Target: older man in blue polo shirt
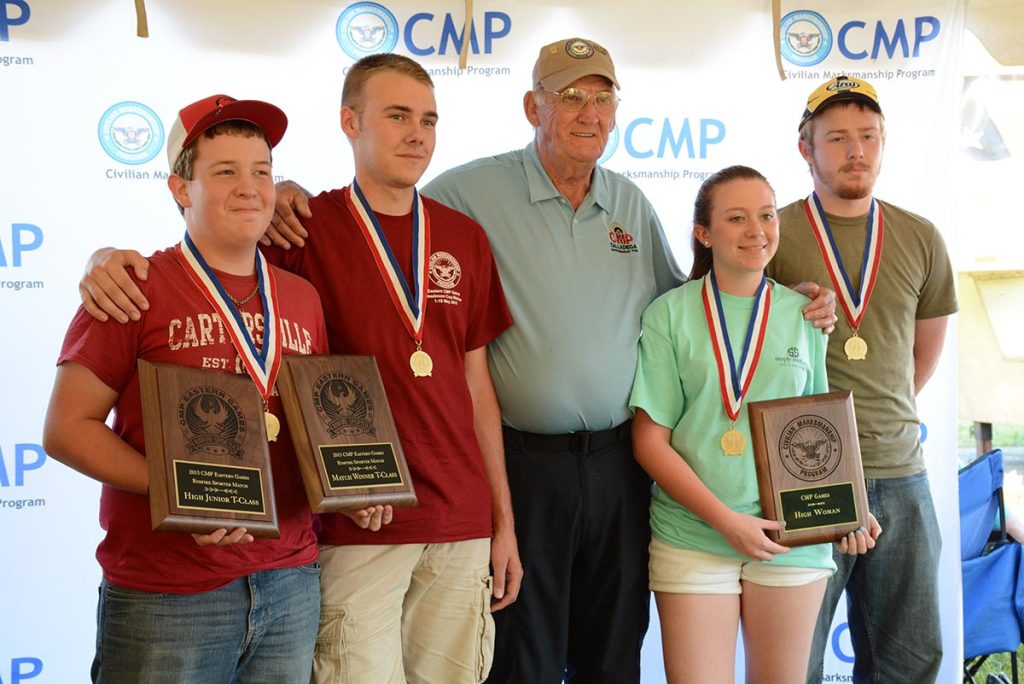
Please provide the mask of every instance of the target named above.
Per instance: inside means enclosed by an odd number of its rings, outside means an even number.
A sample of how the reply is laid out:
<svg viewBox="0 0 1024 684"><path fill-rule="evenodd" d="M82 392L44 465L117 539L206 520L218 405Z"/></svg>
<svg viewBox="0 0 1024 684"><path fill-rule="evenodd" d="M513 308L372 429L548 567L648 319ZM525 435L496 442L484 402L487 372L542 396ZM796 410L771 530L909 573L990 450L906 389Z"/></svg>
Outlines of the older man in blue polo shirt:
<svg viewBox="0 0 1024 684"><path fill-rule="evenodd" d="M481 159L443 173L422 192L473 217L488 234L515 323L488 348L491 372L502 410L507 467L525 576L518 601L495 615L498 638L490 682L560 682L564 673L581 682L638 682L640 648L648 622L647 558L650 481L632 458L627 400L635 369L641 312L655 296L683 282L653 208L638 188L624 177L597 166L616 116L618 84L609 51L593 41L573 37L542 47L522 106L536 134L526 149Z"/></svg>

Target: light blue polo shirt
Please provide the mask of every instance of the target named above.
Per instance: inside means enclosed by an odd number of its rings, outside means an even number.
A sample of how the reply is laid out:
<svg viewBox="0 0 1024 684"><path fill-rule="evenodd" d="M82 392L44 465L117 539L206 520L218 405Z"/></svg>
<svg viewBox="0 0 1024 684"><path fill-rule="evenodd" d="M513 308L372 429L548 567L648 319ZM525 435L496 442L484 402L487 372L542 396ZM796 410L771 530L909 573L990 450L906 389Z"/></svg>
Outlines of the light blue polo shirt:
<svg viewBox="0 0 1024 684"><path fill-rule="evenodd" d="M557 189L543 169L532 142L524 149L474 161L445 172L424 187L422 193L467 214L483 226L490 241L515 324L489 345L490 370L506 425L529 432L556 434L612 428L631 417L627 405L635 371L641 314L654 298L683 281L655 212L639 188L621 175L596 166L588 193L577 211Z"/></svg>

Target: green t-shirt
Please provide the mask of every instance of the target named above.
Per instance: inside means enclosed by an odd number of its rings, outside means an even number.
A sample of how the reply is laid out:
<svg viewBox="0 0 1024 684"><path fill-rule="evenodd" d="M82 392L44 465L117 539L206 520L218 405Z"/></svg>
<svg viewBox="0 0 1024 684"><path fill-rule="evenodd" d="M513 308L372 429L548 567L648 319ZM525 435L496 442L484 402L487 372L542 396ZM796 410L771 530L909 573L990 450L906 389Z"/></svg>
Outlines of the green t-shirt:
<svg viewBox="0 0 1024 684"><path fill-rule="evenodd" d="M723 407L717 367L701 298L703 278L678 287L655 300L644 313L638 365L630 402L631 409L643 408L657 424L671 429L671 445L724 504L741 513L761 516L761 511L746 406L747 402L814 394L828 391L824 357L828 338L801 317L807 299L787 288L772 283L770 312L760 361L743 402L736 427L747 440L742 456L723 456L719 440L731 423ZM655 485L652 496L651 525L654 537L668 545L743 559L718 532ZM739 364L754 299L721 294L721 300L734 357ZM830 543L796 548L770 561L777 565L834 569Z"/></svg>
<svg viewBox="0 0 1024 684"><path fill-rule="evenodd" d="M957 307L952 270L942 237L930 222L891 204L879 201L884 219L883 244L876 282L859 330L869 347L866 360L848 361L843 347L852 332L841 308L837 306L838 321L826 356L831 390L852 390L865 475L868 479L905 477L925 470L919 439L919 426L914 389L914 347L916 321L956 313ZM767 271L769 276L786 285L808 280L834 288L803 206L803 200L789 205L779 212L781 227L779 248ZM868 216L845 218L826 215L852 287L859 292Z"/></svg>

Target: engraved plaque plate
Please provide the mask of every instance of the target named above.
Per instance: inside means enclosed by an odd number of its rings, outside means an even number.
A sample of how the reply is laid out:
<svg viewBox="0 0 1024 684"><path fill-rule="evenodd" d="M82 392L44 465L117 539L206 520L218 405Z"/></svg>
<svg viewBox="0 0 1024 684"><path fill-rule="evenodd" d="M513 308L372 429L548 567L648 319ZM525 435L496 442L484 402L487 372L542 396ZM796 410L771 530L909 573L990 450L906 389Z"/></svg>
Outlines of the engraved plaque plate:
<svg viewBox="0 0 1024 684"><path fill-rule="evenodd" d="M769 532L769 537L781 544L789 547L836 541L860 527L869 528L867 499L851 391L749 403L748 410L763 518L786 521L783 533Z"/></svg>
<svg viewBox="0 0 1024 684"><path fill-rule="evenodd" d="M417 505L415 492L375 359L371 356L296 356L283 358L278 385L310 504L315 512L340 512L356 510L379 504L407 507Z"/></svg>
<svg viewBox="0 0 1024 684"><path fill-rule="evenodd" d="M153 530L206 534L221 528L231 529L244 526L254 537L279 538L270 459L261 396L248 376L140 360L138 364L149 479L149 491Z"/></svg>

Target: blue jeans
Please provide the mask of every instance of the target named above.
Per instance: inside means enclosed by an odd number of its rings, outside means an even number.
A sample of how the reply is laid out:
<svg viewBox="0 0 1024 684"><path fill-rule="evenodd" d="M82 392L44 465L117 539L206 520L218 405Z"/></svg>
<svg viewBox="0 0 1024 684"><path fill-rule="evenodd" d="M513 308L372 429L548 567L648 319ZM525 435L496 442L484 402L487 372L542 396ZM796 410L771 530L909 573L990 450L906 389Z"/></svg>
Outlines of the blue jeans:
<svg viewBox="0 0 1024 684"><path fill-rule="evenodd" d="M308 683L319 620L319 564L257 572L215 590L191 595L155 593L121 588L102 581L99 592L97 643L92 669L92 681L110 684L157 684Z"/></svg>
<svg viewBox="0 0 1024 684"><path fill-rule="evenodd" d="M869 508L878 520L883 530L876 547L863 556L834 555L838 569L829 582L816 628L808 672L808 683L822 682L823 658L834 612L844 589L847 593L848 620L855 658L853 680L856 684L898 682L928 683L936 680L942 658L942 646L938 599L938 567L941 539L926 472L907 477L866 480Z"/></svg>

